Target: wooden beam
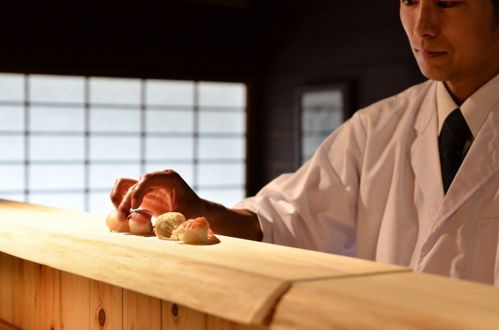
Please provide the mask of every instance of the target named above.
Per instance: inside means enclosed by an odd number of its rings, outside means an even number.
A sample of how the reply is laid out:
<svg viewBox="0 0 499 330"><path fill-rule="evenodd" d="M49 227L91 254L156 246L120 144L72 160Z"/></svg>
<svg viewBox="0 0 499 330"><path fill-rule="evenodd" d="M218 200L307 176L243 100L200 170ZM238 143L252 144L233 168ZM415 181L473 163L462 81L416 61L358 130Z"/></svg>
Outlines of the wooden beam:
<svg viewBox="0 0 499 330"><path fill-rule="evenodd" d="M395 273L353 278L304 282L297 283L284 295L276 309L272 323L273 329L384 329L388 330L409 329L497 329L499 324L499 290L491 286L420 273Z"/></svg>

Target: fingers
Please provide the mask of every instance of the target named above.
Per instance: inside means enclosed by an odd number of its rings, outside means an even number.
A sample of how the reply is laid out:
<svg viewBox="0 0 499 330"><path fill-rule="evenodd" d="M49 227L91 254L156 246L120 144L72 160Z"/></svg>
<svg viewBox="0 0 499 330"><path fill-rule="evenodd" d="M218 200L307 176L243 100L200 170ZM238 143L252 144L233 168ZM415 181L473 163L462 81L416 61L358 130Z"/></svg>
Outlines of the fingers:
<svg viewBox="0 0 499 330"><path fill-rule="evenodd" d="M152 211L154 216L158 216L164 213L173 211L171 204L169 201L169 195L161 189L155 189L144 196L141 206L141 208L147 209Z"/></svg>
<svg viewBox="0 0 499 330"><path fill-rule="evenodd" d="M170 180L166 177L171 173L177 173L170 170L163 171L150 172L143 175L141 177L134 188L131 197L131 208L138 208L142 203L146 194L152 190L156 187L163 188L169 190L171 184L168 182L172 180Z"/></svg>
<svg viewBox="0 0 499 330"><path fill-rule="evenodd" d="M110 194L110 198L115 208L119 208L118 207L125 195L133 185L137 183L137 181L133 179L125 178L121 178L117 179L112 190Z"/></svg>
<svg viewBox="0 0 499 330"><path fill-rule="evenodd" d="M161 171L150 172L142 175L138 181L131 179L118 179L111 193L111 199L118 211L119 218L124 219L129 213L131 208L133 209L141 207L145 207L151 211L156 215L178 208L184 209L184 204L193 206L197 203L191 203L200 199L185 182L178 173L172 170L165 170ZM179 201L182 205L175 203Z"/></svg>
<svg viewBox="0 0 499 330"><path fill-rule="evenodd" d="M131 204L131 199L134 188L135 190L136 184L135 184L130 187L129 188L126 193L117 207L118 214L121 219L123 219L127 217L130 212Z"/></svg>
<svg viewBox="0 0 499 330"><path fill-rule="evenodd" d="M164 171L159 171L147 173L142 176L133 190L131 197L131 207L134 208L138 207L145 201L152 204L160 202L164 205L157 206L157 207L171 211L174 207L173 202L176 198L176 191L191 192L194 194L190 188L181 177L178 173L172 170L162 170Z"/></svg>

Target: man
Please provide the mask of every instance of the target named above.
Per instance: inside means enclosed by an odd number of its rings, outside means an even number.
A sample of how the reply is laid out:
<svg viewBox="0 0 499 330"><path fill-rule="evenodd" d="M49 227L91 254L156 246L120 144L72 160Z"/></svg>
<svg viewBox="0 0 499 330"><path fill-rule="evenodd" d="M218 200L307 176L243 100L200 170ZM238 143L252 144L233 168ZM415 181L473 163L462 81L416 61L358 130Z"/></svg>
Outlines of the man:
<svg viewBox="0 0 499 330"><path fill-rule="evenodd" d="M401 0L400 17L420 69L430 80L361 110L325 140L311 159L295 173L282 175L268 184L254 197L244 200L233 209L200 199L175 172L169 170L145 174L138 182L128 179L118 179L110 197L124 218L132 208L141 206L152 210L157 214L172 210L182 212L188 217L204 215L217 233L340 254L407 266L416 270L499 285L499 0L469 0L449 1L427 0Z"/></svg>

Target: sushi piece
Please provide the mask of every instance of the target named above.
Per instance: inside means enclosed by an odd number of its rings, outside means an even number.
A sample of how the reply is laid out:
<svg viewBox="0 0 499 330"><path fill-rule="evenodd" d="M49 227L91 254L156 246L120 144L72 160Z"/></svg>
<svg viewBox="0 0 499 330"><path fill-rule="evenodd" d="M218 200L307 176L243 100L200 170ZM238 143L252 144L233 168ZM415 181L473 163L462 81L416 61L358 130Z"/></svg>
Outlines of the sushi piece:
<svg viewBox="0 0 499 330"><path fill-rule="evenodd" d="M127 218L129 221L130 233L133 234L143 235L152 233L153 228L151 218L153 214L151 211L144 209L136 209L131 212Z"/></svg>
<svg viewBox="0 0 499 330"><path fill-rule="evenodd" d="M108 216L106 219L106 223L110 231L115 232L130 232L129 220L125 219L121 220L118 218L118 214L117 210L113 210Z"/></svg>
<svg viewBox="0 0 499 330"><path fill-rule="evenodd" d="M153 230L157 237L163 239L167 239L171 238L172 232L179 226L186 221L186 220L183 214L178 212L167 212L157 217Z"/></svg>
<svg viewBox="0 0 499 330"><path fill-rule="evenodd" d="M176 229L172 233L171 238L174 239L180 240L184 243L189 244L212 244L218 242L208 222L205 217L200 217L188 220L184 222Z"/></svg>

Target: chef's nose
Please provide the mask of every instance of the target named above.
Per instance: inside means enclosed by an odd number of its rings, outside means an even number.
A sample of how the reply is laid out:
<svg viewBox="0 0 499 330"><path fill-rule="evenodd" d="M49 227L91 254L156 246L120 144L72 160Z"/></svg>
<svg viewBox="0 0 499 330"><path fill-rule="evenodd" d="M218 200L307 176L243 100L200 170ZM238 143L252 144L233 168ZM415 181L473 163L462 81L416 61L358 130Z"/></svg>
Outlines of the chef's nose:
<svg viewBox="0 0 499 330"><path fill-rule="evenodd" d="M437 9L436 5L433 1L429 1L421 0L419 8L415 11L416 19L416 23L414 27L414 34L419 37L425 39L429 38L433 38L438 35L439 25L439 21L437 15Z"/></svg>

